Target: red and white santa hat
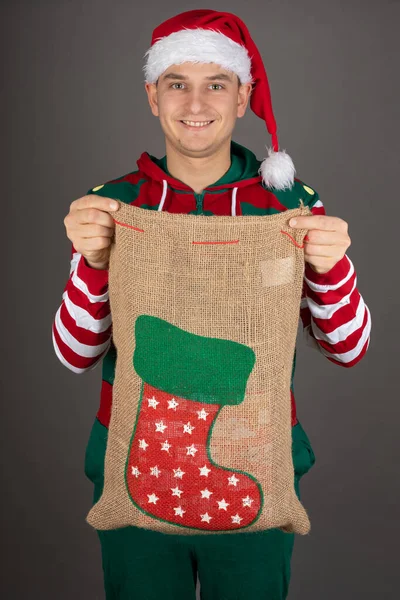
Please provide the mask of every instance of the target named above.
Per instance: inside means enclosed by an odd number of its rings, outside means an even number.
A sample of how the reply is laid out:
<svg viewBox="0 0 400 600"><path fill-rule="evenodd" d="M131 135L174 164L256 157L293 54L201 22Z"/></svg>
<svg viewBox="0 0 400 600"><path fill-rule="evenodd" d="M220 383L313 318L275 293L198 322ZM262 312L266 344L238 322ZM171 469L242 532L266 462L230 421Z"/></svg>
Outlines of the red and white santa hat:
<svg viewBox="0 0 400 600"><path fill-rule="evenodd" d="M186 62L215 63L237 75L243 84L252 82L253 86L250 102L250 106L254 113L265 121L267 129L272 139L272 147L268 149L268 156L262 161L259 172L266 187L281 190L292 187L296 170L292 160L285 150L279 150L276 121L273 113L270 89L266 71L260 54L244 22L233 13L204 9L183 12L163 22L153 32L151 46L144 56L145 60L144 72L146 82L155 83L161 74L172 65Z"/></svg>

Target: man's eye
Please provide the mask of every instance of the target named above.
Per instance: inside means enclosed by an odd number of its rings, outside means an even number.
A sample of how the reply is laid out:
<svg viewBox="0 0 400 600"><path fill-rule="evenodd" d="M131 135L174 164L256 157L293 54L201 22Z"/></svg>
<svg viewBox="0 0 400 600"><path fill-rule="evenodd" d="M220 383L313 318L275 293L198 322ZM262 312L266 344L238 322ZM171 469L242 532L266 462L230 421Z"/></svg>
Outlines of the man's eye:
<svg viewBox="0 0 400 600"><path fill-rule="evenodd" d="M170 87L174 89L178 89L176 88L173 87L175 86L181 86L184 84L180 83L172 83ZM223 86L220 84L211 84L212 86L216 86L220 88L221 89L223 89Z"/></svg>

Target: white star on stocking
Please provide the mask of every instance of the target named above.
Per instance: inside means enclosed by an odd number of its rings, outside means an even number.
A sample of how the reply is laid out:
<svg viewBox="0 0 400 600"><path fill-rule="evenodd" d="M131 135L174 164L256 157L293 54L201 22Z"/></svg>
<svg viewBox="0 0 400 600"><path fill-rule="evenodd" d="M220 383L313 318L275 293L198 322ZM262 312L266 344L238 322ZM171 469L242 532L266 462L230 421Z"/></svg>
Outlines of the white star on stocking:
<svg viewBox="0 0 400 600"><path fill-rule="evenodd" d="M190 421L186 424L184 424L184 433L187 433L192 434L192 431L196 428L193 426L191 426Z"/></svg>
<svg viewBox="0 0 400 600"><path fill-rule="evenodd" d="M174 397L173 399L168 401L168 409L171 409L176 410L176 407L180 404L177 402L176 401Z"/></svg>
<svg viewBox="0 0 400 600"><path fill-rule="evenodd" d="M133 474L136 478L141 474L137 466L132 466L132 476Z"/></svg>
<svg viewBox="0 0 400 600"><path fill-rule="evenodd" d="M204 476L208 477L208 473L212 470L208 468L207 468L206 464L204 467L199 467L200 472L200 476Z"/></svg>
<svg viewBox="0 0 400 600"><path fill-rule="evenodd" d="M180 490L177 485L177 487L176 488L172 488L171 487L172 493L173 491L172 496L178 496L180 499L180 496L183 492L183 490Z"/></svg>
<svg viewBox="0 0 400 600"><path fill-rule="evenodd" d="M235 523L240 524L241 520L243 520L237 513L235 516L231 516L232 522L233 523Z"/></svg>
<svg viewBox="0 0 400 600"><path fill-rule="evenodd" d="M156 495L155 493L151 494L152 495L147 494L149 499L148 502L156 504L156 503L159 499Z"/></svg>
<svg viewBox="0 0 400 600"><path fill-rule="evenodd" d="M247 507L245 506L251 507L251 503L253 502L253 498L252 500L248 495L246 498L242 498L243 503L243 507Z"/></svg>
<svg viewBox="0 0 400 600"><path fill-rule="evenodd" d="M235 477L235 476L233 473L231 477L228 477L229 485L233 485L236 486L239 479Z"/></svg>
<svg viewBox="0 0 400 600"><path fill-rule="evenodd" d="M167 440L163 443L161 443L161 451L167 451L169 454L169 449L171 446L172 445L168 443L168 440Z"/></svg>
<svg viewBox="0 0 400 600"><path fill-rule="evenodd" d="M195 455L198 450L198 449L195 448L194 444L190 445L192 446L187 447L187 455L195 456Z"/></svg>
<svg viewBox="0 0 400 600"><path fill-rule="evenodd" d="M185 472L181 471L180 467L177 469L173 469L174 473L174 477L182 479Z"/></svg>
<svg viewBox="0 0 400 600"><path fill-rule="evenodd" d="M153 398L148 398L148 407L154 407L152 408L156 409L156 407L159 403L156 399L154 395Z"/></svg>
<svg viewBox="0 0 400 600"><path fill-rule="evenodd" d="M153 476L156 476L158 479L158 477L161 472L158 468L158 466L155 466L150 468L151 473L149 473Z"/></svg>
<svg viewBox="0 0 400 600"><path fill-rule="evenodd" d="M156 432L161 432L163 433L164 431L167 427L168 426L164 424L163 421L159 421L161 422L156 423L158 422L155 423L156 427Z"/></svg>
<svg viewBox="0 0 400 600"><path fill-rule="evenodd" d="M200 411L196 411L198 414L198 419L201 419L206 421L206 417L210 414L203 409Z"/></svg>
<svg viewBox="0 0 400 600"><path fill-rule="evenodd" d="M139 441L139 447L144 450L146 450L146 448L150 445L146 443L144 439L140 440Z"/></svg>
<svg viewBox="0 0 400 600"><path fill-rule="evenodd" d="M205 521L205 522L209 523L212 518L207 512L205 514L201 515L201 521Z"/></svg>
<svg viewBox="0 0 400 600"><path fill-rule="evenodd" d="M207 489L202 490L201 491L201 497L209 499L211 494L213 493L206 488Z"/></svg>
<svg viewBox="0 0 400 600"><path fill-rule="evenodd" d="M181 506L177 507L175 507L174 510L175 510L175 514L176 516L180 516L183 517L183 515L186 511L183 510Z"/></svg>
<svg viewBox="0 0 400 600"><path fill-rule="evenodd" d="M228 506L229 506L229 503L225 503L227 502L223 499L221 501L217 501L218 505L219 505L219 509L222 509L226 511Z"/></svg>

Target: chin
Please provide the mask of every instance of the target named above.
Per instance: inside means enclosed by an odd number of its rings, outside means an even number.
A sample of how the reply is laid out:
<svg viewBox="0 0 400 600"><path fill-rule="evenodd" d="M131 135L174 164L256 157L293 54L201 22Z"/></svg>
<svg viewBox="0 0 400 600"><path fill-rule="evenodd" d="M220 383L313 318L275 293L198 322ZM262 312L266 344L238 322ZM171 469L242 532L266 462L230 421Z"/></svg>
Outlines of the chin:
<svg viewBox="0 0 400 600"><path fill-rule="evenodd" d="M179 148L188 153L192 153L195 157L202 153L208 153L212 148L216 147L215 141L206 142L199 144L186 144L184 141L178 140Z"/></svg>

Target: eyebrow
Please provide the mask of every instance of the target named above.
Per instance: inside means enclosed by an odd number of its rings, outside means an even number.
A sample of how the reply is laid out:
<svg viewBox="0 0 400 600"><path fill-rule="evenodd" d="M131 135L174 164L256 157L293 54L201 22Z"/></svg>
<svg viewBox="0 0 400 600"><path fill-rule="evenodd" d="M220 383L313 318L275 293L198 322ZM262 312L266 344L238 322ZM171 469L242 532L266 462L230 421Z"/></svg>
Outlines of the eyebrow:
<svg viewBox="0 0 400 600"><path fill-rule="evenodd" d="M227 81L232 82L232 79L226 74L220 73L222 74L212 75L214 76L205 77L206 80L210 81L219 80L223 80ZM169 79L187 80L190 78L189 77L179 74L171 72L163 76L162 80Z"/></svg>

